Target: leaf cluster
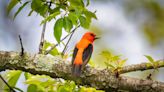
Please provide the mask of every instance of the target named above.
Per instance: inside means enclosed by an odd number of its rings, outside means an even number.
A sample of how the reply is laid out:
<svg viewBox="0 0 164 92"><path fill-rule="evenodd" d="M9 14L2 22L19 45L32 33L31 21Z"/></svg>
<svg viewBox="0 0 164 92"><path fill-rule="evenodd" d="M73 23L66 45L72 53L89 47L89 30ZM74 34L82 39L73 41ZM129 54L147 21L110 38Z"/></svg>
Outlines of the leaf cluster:
<svg viewBox="0 0 164 92"><path fill-rule="evenodd" d="M109 68L114 71L117 70L117 71L121 69L125 64L127 60L128 59L123 59L122 61L121 56L122 55L113 55L111 52L107 51L103 51L99 54L102 56L107 60L104 62L107 67L108 68Z"/></svg>
<svg viewBox="0 0 164 92"><path fill-rule="evenodd" d="M17 11L14 16L14 19L20 13L22 9L29 4L30 4L31 8L31 10L28 15L31 16L32 13L35 12L44 18L41 22L41 25L47 23L45 22L49 22L53 19L57 21L54 23L54 36L57 42L60 43L60 41L62 34L63 30L69 33L73 27L76 27L79 23L80 25L80 26L87 29L90 25L91 24L91 20L92 18L97 19L95 12L92 12L87 9L87 7L90 3L90 0L87 0L86 5L83 0L33 0L24 2L21 0L11 0L7 8L7 12L9 13L17 4L21 4L21 5Z"/></svg>

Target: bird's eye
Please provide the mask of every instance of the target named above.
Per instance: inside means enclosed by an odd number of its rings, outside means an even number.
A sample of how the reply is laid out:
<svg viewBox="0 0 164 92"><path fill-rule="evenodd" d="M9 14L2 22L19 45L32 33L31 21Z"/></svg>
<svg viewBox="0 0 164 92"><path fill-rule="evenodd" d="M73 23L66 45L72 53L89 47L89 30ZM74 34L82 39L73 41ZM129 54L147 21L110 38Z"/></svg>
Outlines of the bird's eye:
<svg viewBox="0 0 164 92"><path fill-rule="evenodd" d="M93 34L89 34L94 37L96 35Z"/></svg>

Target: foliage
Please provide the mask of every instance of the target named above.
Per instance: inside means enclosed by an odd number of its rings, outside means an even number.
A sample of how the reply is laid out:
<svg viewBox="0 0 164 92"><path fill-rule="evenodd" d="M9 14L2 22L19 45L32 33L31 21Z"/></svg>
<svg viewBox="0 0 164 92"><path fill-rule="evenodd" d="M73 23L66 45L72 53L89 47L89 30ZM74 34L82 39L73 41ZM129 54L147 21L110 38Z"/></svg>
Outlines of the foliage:
<svg viewBox="0 0 164 92"><path fill-rule="evenodd" d="M54 79L48 76L44 75L33 75L29 73L20 71L12 70L8 72L6 76L7 76L8 82L8 84L16 90L18 91L16 92L24 92L19 88L15 87L17 83L17 81L18 81L21 74L24 75L25 79L25 82L24 83L28 85L27 90L27 92L87 92L85 91L90 92L104 92L102 91L94 89L96 88L92 88L82 87L84 86L79 87L72 81L65 81L62 79ZM9 88L6 86L3 88L5 89L4 92L9 92Z"/></svg>
<svg viewBox="0 0 164 92"><path fill-rule="evenodd" d="M15 86L22 72L23 71L9 71L6 76L7 76L8 83L7 81L7 83L12 87L15 89L19 90L19 88L15 88ZM8 92L10 90L7 85L5 85L4 90L4 92Z"/></svg>
<svg viewBox="0 0 164 92"><path fill-rule="evenodd" d="M113 71L118 70L120 70L124 65L127 60L128 59L123 59L123 60L119 57L122 55L114 55L108 51L103 51L99 54L102 56L106 59L105 63L108 69L109 68L113 70Z"/></svg>
<svg viewBox="0 0 164 92"><path fill-rule="evenodd" d="M151 56L147 55L143 55L148 59L149 63L147 63L147 67L148 66L152 65L154 68L155 69L158 71L158 67L157 69L158 63L154 61L154 60Z"/></svg>
<svg viewBox="0 0 164 92"><path fill-rule="evenodd" d="M87 0L86 5L83 0L33 0L25 2L24 2L20 0L11 0L7 8L8 12L10 12L12 8L18 4L18 3L21 4L21 5L17 12L15 13L14 18L15 18L26 5L31 4L31 10L29 14L27 15L31 16L32 12L35 12L44 18L41 23L41 25L54 19L56 20L56 23L54 23L54 36L57 42L60 43L60 41L62 34L63 28L66 32L70 33L71 29L78 25L79 24L84 28L89 28L91 21L92 18L97 19L95 12L92 12L87 9L87 7L90 3L89 2L91 1Z"/></svg>
<svg viewBox="0 0 164 92"><path fill-rule="evenodd" d="M53 46L55 45L47 41L45 41L43 47L43 53L44 53L52 46ZM49 54L51 54L53 56L60 54L59 53L57 49L58 48L53 48L55 49L51 50Z"/></svg>

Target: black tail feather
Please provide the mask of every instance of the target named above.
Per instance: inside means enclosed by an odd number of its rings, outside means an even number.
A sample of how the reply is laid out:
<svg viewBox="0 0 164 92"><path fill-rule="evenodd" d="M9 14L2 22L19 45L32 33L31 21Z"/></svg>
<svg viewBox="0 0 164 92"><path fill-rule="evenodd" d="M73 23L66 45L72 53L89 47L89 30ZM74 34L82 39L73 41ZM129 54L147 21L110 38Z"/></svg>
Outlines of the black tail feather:
<svg viewBox="0 0 164 92"><path fill-rule="evenodd" d="M72 70L72 74L75 76L80 76L81 75L82 65L75 65L74 63Z"/></svg>

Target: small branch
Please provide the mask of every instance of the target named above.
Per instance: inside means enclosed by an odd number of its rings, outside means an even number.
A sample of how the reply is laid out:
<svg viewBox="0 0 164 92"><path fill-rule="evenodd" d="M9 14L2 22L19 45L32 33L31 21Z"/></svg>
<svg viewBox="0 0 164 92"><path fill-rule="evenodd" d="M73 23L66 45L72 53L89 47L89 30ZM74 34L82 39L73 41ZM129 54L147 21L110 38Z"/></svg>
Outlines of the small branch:
<svg viewBox="0 0 164 92"><path fill-rule="evenodd" d="M16 92L5 80L0 74L0 77L2 80L7 86L10 90L10 92Z"/></svg>
<svg viewBox="0 0 164 92"><path fill-rule="evenodd" d="M24 54L24 50L22 40L20 34L19 37L21 47L21 51L20 56L23 56Z"/></svg>
<svg viewBox="0 0 164 92"><path fill-rule="evenodd" d="M122 68L119 72L120 74L125 73L127 73L137 71L142 71L150 69L154 69L154 66L152 65L148 65L150 66L146 65L149 63L143 63L139 64L129 65ZM155 61L159 64L158 65L156 68L164 67L164 61L163 60L162 60Z"/></svg>
<svg viewBox="0 0 164 92"><path fill-rule="evenodd" d="M80 25L77 26L77 27L70 32L70 34L68 34L63 38L59 41L61 42L64 41L68 36L69 38L69 35L73 33L79 26L80 28ZM45 55L49 54L54 48L57 48L55 47L59 45L60 44L55 44L55 45L50 48L50 49L45 52Z"/></svg>
<svg viewBox="0 0 164 92"><path fill-rule="evenodd" d="M162 82L158 82L153 80L139 79L125 76L121 75L117 78L116 77L109 69L99 70L94 68L88 67L84 70L81 76L77 78L74 78L71 73L71 64L68 64L68 61L66 61L60 57L58 56L51 57L51 56L37 54L35 58L33 58L34 56L28 54L24 54L24 57L19 57L19 53L13 52L8 52L0 51L0 71L7 70L5 69L16 70L20 70L34 74L38 74L51 76L53 78L62 78L66 80L71 80L75 82L75 83L79 85L83 85L96 88L97 89L113 92L113 90L121 90L129 92L164 92L164 83ZM160 66L163 67L164 67L164 66Z"/></svg>
<svg viewBox="0 0 164 92"><path fill-rule="evenodd" d="M46 27L46 23L44 23L42 31L40 43L39 48L39 54L43 53L42 52L44 42L44 38Z"/></svg>
<svg viewBox="0 0 164 92"><path fill-rule="evenodd" d="M79 24L76 28L75 26L75 29L73 29L71 34L63 50L61 54L63 56L64 55L69 42L70 42L71 39L76 29L80 27L80 26Z"/></svg>

